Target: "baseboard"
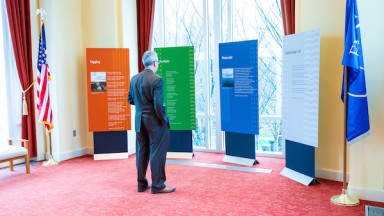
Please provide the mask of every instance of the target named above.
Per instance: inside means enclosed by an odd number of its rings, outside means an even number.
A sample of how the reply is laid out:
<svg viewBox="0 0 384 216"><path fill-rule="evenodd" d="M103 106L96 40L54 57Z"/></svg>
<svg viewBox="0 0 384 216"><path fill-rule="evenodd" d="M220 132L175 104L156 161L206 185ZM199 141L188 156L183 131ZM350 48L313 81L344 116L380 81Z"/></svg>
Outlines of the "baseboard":
<svg viewBox="0 0 384 216"><path fill-rule="evenodd" d="M53 158L58 161L62 161L74 158L79 157L86 155L93 155L94 151L93 147L91 148L86 148L80 149L70 152L63 153L58 156L58 159L57 157L54 153L53 155ZM49 157L50 156L46 157L49 158Z"/></svg>
<svg viewBox="0 0 384 216"><path fill-rule="evenodd" d="M349 194L359 199L372 201L379 202L384 202L384 190L378 190L362 188L353 187L353 185L348 185L348 194Z"/></svg>
<svg viewBox="0 0 384 216"><path fill-rule="evenodd" d="M373 201L380 202L384 202L384 190L377 190L366 188L359 188L352 186L354 185L349 184L348 187L348 194L349 194L359 199ZM315 177L325 179L342 182L343 180L343 173L339 171L323 169L316 169L315 172ZM349 182L349 175L347 172L347 182Z"/></svg>
<svg viewBox="0 0 384 216"><path fill-rule="evenodd" d="M320 178L330 180L342 182L343 180L343 173L339 171L334 170L322 169L315 169L315 174L316 178ZM346 178L347 182L349 182L349 175L348 172Z"/></svg>
<svg viewBox="0 0 384 216"><path fill-rule="evenodd" d="M99 154L95 155L94 152L94 148L93 147L90 147L86 148L80 149L70 152L68 152L57 155L58 154L53 153L53 159L59 162L70 159L80 157L86 155L94 155L94 160L100 160L117 159L121 159L128 158L128 154L129 155L127 152L121 153L101 154ZM49 158L49 154L47 154L46 158Z"/></svg>
<svg viewBox="0 0 384 216"><path fill-rule="evenodd" d="M31 160L36 161L43 161L44 159L44 154L42 153L38 153L36 157L32 157Z"/></svg>
<svg viewBox="0 0 384 216"><path fill-rule="evenodd" d="M53 155L53 159L58 162L74 158L79 157L85 155L89 155L87 154L93 155L93 148L89 149L83 149L71 152L66 152L68 153L61 154L58 156L54 154ZM44 161L44 155L39 155L41 156L31 158L30 161ZM25 160L23 159L17 159L19 160L14 160L14 164L21 164L25 162ZM2 168L9 167L9 163L0 163L0 168ZM49 153L47 153L45 158L48 160L50 157L49 158Z"/></svg>

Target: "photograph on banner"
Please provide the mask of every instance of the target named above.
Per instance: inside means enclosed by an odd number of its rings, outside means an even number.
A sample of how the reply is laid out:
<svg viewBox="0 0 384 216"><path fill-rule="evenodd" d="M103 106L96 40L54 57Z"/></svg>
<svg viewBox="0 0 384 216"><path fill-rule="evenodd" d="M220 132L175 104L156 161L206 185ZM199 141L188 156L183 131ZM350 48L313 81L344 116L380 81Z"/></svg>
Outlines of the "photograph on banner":
<svg viewBox="0 0 384 216"><path fill-rule="evenodd" d="M106 72L91 72L91 91L94 92L105 92L106 90Z"/></svg>
<svg viewBox="0 0 384 216"><path fill-rule="evenodd" d="M222 131L249 134L259 134L259 118L258 95L258 40L250 40L248 41L232 42L219 44L219 60L220 82L221 123L221 127Z"/></svg>
<svg viewBox="0 0 384 216"><path fill-rule="evenodd" d="M223 89L225 87L234 87L234 69L232 68L224 68L226 69L222 69L222 85Z"/></svg>

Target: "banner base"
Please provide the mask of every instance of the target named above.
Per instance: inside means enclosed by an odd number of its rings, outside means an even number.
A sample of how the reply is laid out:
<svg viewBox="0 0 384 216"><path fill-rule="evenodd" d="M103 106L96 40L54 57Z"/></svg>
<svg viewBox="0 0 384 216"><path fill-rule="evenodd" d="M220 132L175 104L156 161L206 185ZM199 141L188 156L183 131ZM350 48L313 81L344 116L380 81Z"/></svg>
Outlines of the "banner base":
<svg viewBox="0 0 384 216"><path fill-rule="evenodd" d="M252 166L259 163L257 160L253 159L239 157L233 156L225 155L223 159L224 162L226 162L242 165L248 166Z"/></svg>
<svg viewBox="0 0 384 216"><path fill-rule="evenodd" d="M121 159L128 159L128 152L124 152L122 153L112 153L98 154L94 154L94 160L104 160Z"/></svg>
<svg viewBox="0 0 384 216"><path fill-rule="evenodd" d="M194 155L193 152L167 152L167 158L182 159L192 159Z"/></svg>
<svg viewBox="0 0 384 216"><path fill-rule="evenodd" d="M280 174L291 179L300 183L307 186L311 184L312 183L314 184L319 183L315 178L308 176L293 170L286 167L286 168L283 169Z"/></svg>

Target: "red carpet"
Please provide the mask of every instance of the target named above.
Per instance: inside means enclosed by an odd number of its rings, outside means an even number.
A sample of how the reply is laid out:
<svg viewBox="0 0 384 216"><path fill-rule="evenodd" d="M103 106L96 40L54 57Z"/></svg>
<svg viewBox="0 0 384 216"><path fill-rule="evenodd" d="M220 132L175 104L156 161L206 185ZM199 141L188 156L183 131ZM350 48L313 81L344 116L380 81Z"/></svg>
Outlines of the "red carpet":
<svg viewBox="0 0 384 216"><path fill-rule="evenodd" d="M21 167L14 172L0 172L0 215L148 215L294 215L364 215L365 204L384 208L384 203L369 202L361 200L361 205L354 207L336 206L329 201L330 197L341 193L342 183L319 179L322 184L306 187L279 174L285 163L283 159L257 157L260 164L254 168L267 168L273 170L271 174L257 173L168 164L167 169L168 184L177 188L176 193L166 194L152 194L148 191L141 193L137 192L136 182L135 161L134 156L124 160L94 161L90 155L81 158L71 159L53 167L44 167L39 164L32 166L30 175L25 175L25 170ZM222 154L196 152L196 158L187 161L224 164Z"/></svg>

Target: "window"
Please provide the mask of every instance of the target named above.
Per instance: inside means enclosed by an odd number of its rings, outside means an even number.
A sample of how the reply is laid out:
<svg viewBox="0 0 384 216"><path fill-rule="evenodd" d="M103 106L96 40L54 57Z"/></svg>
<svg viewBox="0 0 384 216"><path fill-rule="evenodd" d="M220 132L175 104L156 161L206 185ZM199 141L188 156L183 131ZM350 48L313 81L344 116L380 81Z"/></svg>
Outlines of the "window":
<svg viewBox="0 0 384 216"><path fill-rule="evenodd" d="M247 0L223 0L219 1L199 0L182 0L178 1L168 0L158 0L156 3L153 38L153 47L190 46L195 46L195 69L196 107L197 129L193 133L193 144L195 150L199 149L209 151L224 151L223 135L219 128L220 116L216 115L219 108L219 90L217 85L219 72L217 59L218 53L218 43L258 39L259 45L259 99L260 135L256 136L257 144L256 148L258 153L268 153L281 154L283 147L281 140L281 90L282 44L283 28L279 1Z"/></svg>
<svg viewBox="0 0 384 216"><path fill-rule="evenodd" d="M11 137L21 137L21 98L22 92L18 76L12 48L12 42L10 37L10 33L6 11L5 0L1 0L0 11L0 102L3 106L0 106L0 145L6 144L6 138Z"/></svg>

